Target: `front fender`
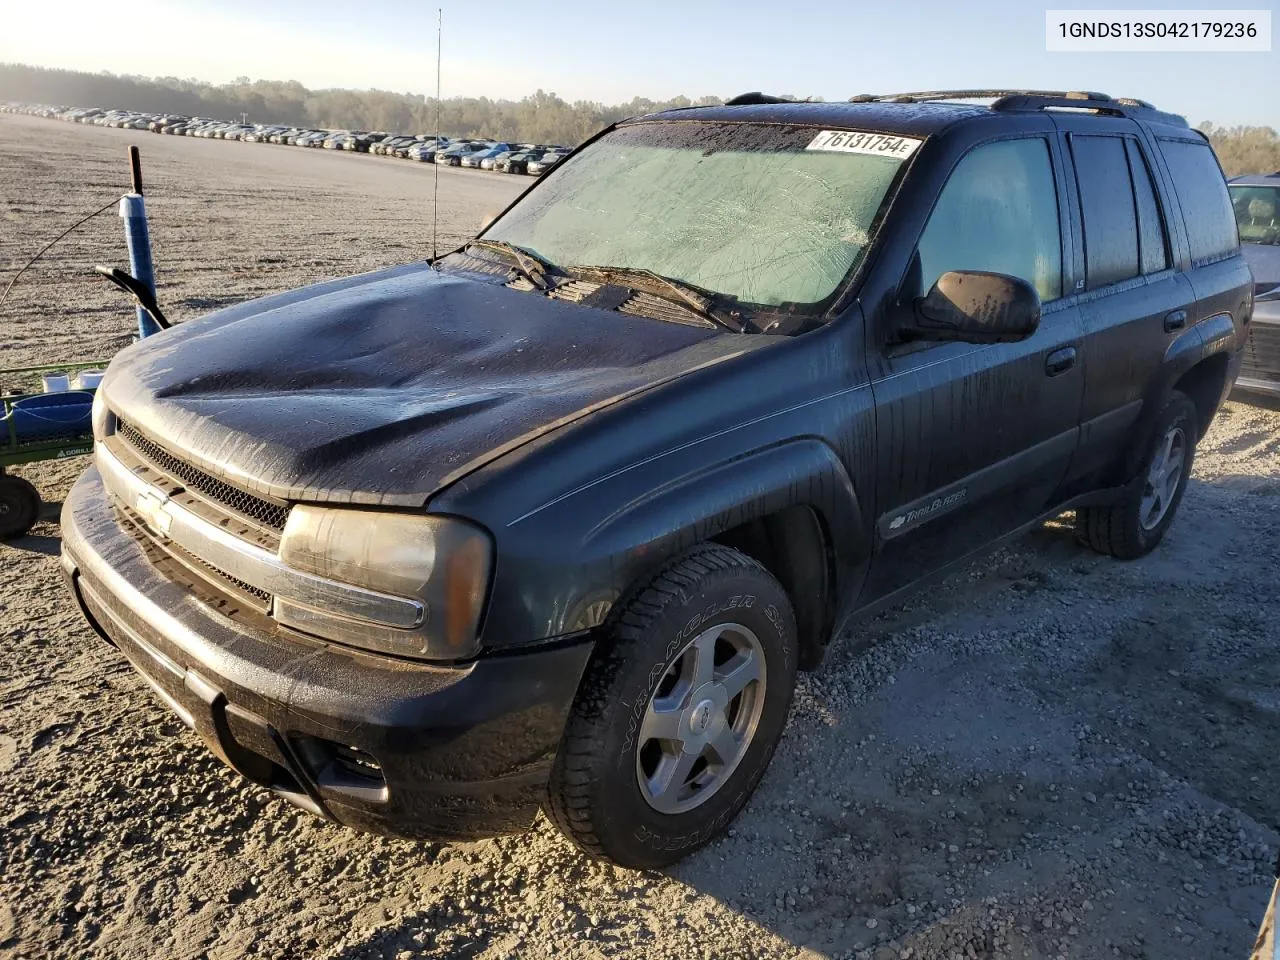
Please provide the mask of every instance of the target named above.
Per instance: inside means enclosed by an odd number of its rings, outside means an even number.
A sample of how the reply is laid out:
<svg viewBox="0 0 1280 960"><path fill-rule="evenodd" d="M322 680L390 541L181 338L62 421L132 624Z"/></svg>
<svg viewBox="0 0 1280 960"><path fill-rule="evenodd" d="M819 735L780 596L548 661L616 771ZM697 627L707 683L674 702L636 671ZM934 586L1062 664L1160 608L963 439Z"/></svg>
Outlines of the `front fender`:
<svg viewBox="0 0 1280 960"><path fill-rule="evenodd" d="M864 563L869 538L855 534L864 528L864 514L850 477L832 448L819 439L807 438L786 442L691 472L658 486L637 485L638 496L607 501L620 504L606 516L588 517L588 498L571 497L508 531L502 539L511 550L500 550L498 575L519 586L519 608L493 609L486 629L548 639L600 625L611 607L628 588L692 546L745 523L796 506L810 507L825 532L834 590L847 591Z"/></svg>
<svg viewBox="0 0 1280 960"><path fill-rule="evenodd" d="M811 506L818 514L828 531L861 529L862 511L852 483L844 467L832 449L820 440L808 438L780 444L682 477L676 481L648 491L598 522L588 533L582 548L589 555L601 558L621 554L641 546L665 556L673 556L699 542L710 539L734 527L792 506Z"/></svg>

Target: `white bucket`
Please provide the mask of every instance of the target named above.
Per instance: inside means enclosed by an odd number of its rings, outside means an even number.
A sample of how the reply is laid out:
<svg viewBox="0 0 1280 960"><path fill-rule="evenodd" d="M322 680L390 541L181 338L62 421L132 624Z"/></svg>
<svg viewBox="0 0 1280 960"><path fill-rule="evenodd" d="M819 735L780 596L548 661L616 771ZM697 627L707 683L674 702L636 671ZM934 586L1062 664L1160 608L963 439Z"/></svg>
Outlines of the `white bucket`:
<svg viewBox="0 0 1280 960"><path fill-rule="evenodd" d="M86 370L80 372L76 378L76 389L85 390L97 389L104 375L104 371L100 370Z"/></svg>
<svg viewBox="0 0 1280 960"><path fill-rule="evenodd" d="M65 392L70 390L70 377L64 373L55 373L53 374L46 374L42 376L44 392L48 393Z"/></svg>

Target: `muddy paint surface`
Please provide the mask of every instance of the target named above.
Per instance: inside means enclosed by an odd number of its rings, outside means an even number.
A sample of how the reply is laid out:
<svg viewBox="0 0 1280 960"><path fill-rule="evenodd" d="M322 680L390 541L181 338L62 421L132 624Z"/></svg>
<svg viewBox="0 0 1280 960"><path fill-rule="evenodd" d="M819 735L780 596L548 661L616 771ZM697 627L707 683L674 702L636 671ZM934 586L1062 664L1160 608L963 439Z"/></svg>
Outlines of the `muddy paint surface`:
<svg viewBox="0 0 1280 960"><path fill-rule="evenodd" d="M85 627L58 579L56 507L28 538L0 548L0 796L0 956L37 958L428 957L912 957L1244 957L1266 904L1277 836L1280 645L1280 413L1232 402L1204 441L1178 521L1156 554L1132 565L1101 559L1075 546L1065 525L1050 524L838 642L821 673L803 678L786 736L759 792L727 837L666 874L632 874L584 860L544 822L529 836L457 845L393 843L327 825L239 782L151 697L142 681ZM430 167L381 158L125 132L0 116L0 270L8 271L66 224L123 190L125 145L142 144L162 301L175 320L307 283L411 261L430 248ZM95 357L124 341L132 322L120 296L85 270L95 262L124 263L120 223L104 214L31 271L0 311L0 366ZM455 243L528 181L473 171L441 170L441 243ZM82 458L22 470L54 505L86 463Z"/></svg>

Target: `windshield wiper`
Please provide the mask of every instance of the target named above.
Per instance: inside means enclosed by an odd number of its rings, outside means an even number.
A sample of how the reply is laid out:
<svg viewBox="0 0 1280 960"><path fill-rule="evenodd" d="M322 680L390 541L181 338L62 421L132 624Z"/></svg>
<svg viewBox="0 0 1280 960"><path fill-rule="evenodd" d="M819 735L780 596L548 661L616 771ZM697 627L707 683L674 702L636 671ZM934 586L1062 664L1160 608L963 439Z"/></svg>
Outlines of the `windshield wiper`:
<svg viewBox="0 0 1280 960"><path fill-rule="evenodd" d="M714 298L692 286L645 268L585 265L562 268L569 274L589 274L620 279L637 279L649 281L650 285L667 289L700 316L718 326L736 333L743 333L747 326L739 319L726 315L716 308Z"/></svg>
<svg viewBox="0 0 1280 960"><path fill-rule="evenodd" d="M545 275L546 270L550 268L550 264L523 248L507 242L484 239L474 239L467 242L466 246L476 246L505 254L516 262L515 270L538 289L544 291L549 289L550 285Z"/></svg>

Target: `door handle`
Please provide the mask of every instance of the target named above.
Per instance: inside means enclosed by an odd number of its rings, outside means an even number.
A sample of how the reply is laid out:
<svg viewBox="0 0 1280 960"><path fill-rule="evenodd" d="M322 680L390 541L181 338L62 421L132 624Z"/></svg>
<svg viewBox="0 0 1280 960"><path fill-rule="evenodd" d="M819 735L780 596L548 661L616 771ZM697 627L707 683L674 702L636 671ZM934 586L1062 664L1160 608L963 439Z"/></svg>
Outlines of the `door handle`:
<svg viewBox="0 0 1280 960"><path fill-rule="evenodd" d="M1076 361L1077 353L1075 348L1069 346L1055 350L1047 356L1045 364L1046 374L1051 377L1060 375L1071 369Z"/></svg>
<svg viewBox="0 0 1280 960"><path fill-rule="evenodd" d="M1182 329L1186 325L1187 317L1187 312L1184 310L1176 310L1165 315L1163 325L1165 332L1171 332Z"/></svg>

